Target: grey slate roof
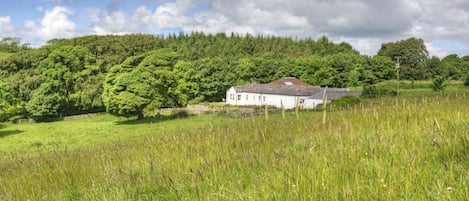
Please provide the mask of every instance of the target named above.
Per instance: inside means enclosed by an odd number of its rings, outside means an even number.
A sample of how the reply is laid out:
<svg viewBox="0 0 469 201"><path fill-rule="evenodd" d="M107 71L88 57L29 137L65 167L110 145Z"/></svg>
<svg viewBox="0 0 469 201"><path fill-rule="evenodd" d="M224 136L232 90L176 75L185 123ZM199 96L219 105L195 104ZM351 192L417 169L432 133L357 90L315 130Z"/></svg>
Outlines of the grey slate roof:
<svg viewBox="0 0 469 201"><path fill-rule="evenodd" d="M234 88L238 93L241 92L251 93L272 94L284 95L297 96L311 96L321 92L322 89L320 87L312 86L304 86L286 85L264 84L250 83L252 84L248 84L239 86L234 86Z"/></svg>
<svg viewBox="0 0 469 201"><path fill-rule="evenodd" d="M321 88L321 92L308 97L310 99L324 99L324 95L327 94L327 99L329 100L333 100L341 98L341 97L349 95L354 96L360 96L361 94L361 93L356 91L352 91L346 88L329 88L325 87L327 88Z"/></svg>
<svg viewBox="0 0 469 201"><path fill-rule="evenodd" d="M236 92L241 93L243 92L248 93L273 94L279 95L300 96L307 96L308 99L318 99L323 100L325 95L327 94L327 100L333 100L338 99L346 95L359 96L362 94L356 91L352 91L347 88L332 88L326 87L322 88L317 86L311 86L295 78L291 77L279 79L267 84L259 84L255 82L248 84L237 86L233 86ZM292 82L293 85L287 85L284 83L285 81Z"/></svg>

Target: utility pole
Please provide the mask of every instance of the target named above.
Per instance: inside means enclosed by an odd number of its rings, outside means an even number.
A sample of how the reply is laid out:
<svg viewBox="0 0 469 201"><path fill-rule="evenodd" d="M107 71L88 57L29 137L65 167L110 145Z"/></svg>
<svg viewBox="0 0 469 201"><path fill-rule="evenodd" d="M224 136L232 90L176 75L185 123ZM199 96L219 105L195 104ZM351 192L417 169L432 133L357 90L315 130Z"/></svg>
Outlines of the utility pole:
<svg viewBox="0 0 469 201"><path fill-rule="evenodd" d="M400 61L400 56L395 57L397 58L396 68L397 72L397 97L399 97L399 86L400 82L399 77Z"/></svg>

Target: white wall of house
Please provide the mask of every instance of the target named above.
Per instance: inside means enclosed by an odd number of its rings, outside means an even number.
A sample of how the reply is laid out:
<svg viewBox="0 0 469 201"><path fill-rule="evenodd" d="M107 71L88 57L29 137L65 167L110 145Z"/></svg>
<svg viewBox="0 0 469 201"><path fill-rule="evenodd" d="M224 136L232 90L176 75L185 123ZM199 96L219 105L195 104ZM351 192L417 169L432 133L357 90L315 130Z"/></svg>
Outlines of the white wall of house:
<svg viewBox="0 0 469 201"><path fill-rule="evenodd" d="M303 106L305 106L302 108L307 109L312 109L319 105L323 103L323 100L317 99L305 99L304 102Z"/></svg>
<svg viewBox="0 0 469 201"><path fill-rule="evenodd" d="M248 106L252 105L256 105L260 106L265 105L275 106L276 107L281 108L281 101L286 109L295 109L298 100L301 109L312 109L317 105L322 103L322 100L309 99L305 96L295 96L272 94L249 93L243 92L239 93L232 87L226 92L226 103L232 105Z"/></svg>
<svg viewBox="0 0 469 201"><path fill-rule="evenodd" d="M237 105L237 94L234 88L232 86L226 93L226 98L225 100L227 104L233 105Z"/></svg>

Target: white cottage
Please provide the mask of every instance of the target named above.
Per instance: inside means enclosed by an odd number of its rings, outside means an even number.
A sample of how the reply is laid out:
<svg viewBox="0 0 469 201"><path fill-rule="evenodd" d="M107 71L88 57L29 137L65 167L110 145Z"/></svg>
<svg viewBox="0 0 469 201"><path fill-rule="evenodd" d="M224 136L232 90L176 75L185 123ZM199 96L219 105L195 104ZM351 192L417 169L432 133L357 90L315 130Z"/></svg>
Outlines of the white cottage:
<svg viewBox="0 0 469 201"><path fill-rule="evenodd" d="M318 104L322 104L322 100L310 100L306 101L307 98L322 91L322 89L318 87L308 86L282 85L252 83L244 85L231 87L227 92L226 97L226 104L245 106L252 105L271 105L280 108L283 101L284 109L292 109L296 107L298 101L300 108L308 109L313 108Z"/></svg>
<svg viewBox="0 0 469 201"><path fill-rule="evenodd" d="M293 82L278 82L278 80L268 84L259 84L254 82L249 84L231 87L226 93L226 103L231 105L248 106L255 105L259 106L266 105L274 106L280 108L283 101L284 109L291 109L295 108L297 103L299 103L299 108L304 109L310 109L314 108L318 105L323 103L324 97L327 94L327 101L339 98L346 95L352 95L357 96L361 94L359 92L355 92L345 88L323 88L315 86L303 85L305 84L297 85ZM286 84L277 84L279 83L288 83ZM286 80L283 78L279 80ZM292 79L291 77L286 79Z"/></svg>

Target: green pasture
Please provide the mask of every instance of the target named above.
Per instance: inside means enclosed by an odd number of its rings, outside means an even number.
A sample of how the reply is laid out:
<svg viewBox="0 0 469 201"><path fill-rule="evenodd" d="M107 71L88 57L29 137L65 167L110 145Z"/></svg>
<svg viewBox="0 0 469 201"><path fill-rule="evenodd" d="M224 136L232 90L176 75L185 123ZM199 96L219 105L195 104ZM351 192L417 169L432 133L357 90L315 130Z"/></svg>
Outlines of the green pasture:
<svg viewBox="0 0 469 201"><path fill-rule="evenodd" d="M372 99L339 110L332 107L325 111L303 111L297 116L288 112L284 119L281 114L271 115L265 121L264 116L241 118L231 118L221 115L209 114L178 119L149 119L140 121L103 115L87 119L31 124L6 124L6 128L0 129L0 200L469 200L469 97L460 93L443 93L416 97L407 96Z"/></svg>
<svg viewBox="0 0 469 201"><path fill-rule="evenodd" d="M164 115L162 118L153 118L141 120L130 119L105 114L86 119L36 123L9 124L4 124L4 128L0 130L0 152L10 152L14 151L27 152L51 149L67 149L84 148L96 145L102 145L138 139L144 136L159 135L189 130L202 128L219 124L223 119L214 117L210 115L192 117L185 119L170 119Z"/></svg>
<svg viewBox="0 0 469 201"><path fill-rule="evenodd" d="M6 59L7 58L12 55L12 53L0 52L0 60Z"/></svg>

